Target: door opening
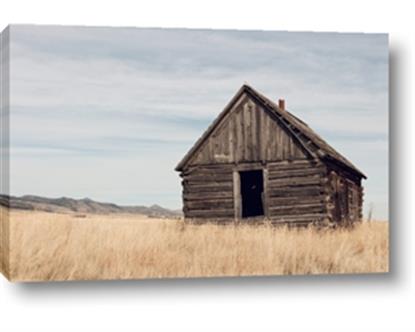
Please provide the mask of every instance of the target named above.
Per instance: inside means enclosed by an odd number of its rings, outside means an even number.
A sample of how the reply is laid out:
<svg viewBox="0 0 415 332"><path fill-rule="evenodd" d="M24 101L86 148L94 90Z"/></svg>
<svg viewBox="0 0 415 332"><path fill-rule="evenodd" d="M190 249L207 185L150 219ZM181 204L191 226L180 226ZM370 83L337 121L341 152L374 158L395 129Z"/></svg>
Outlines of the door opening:
<svg viewBox="0 0 415 332"><path fill-rule="evenodd" d="M242 218L264 215L263 198L263 170L253 170L251 171L243 171L239 172L240 176L240 184L242 207Z"/></svg>

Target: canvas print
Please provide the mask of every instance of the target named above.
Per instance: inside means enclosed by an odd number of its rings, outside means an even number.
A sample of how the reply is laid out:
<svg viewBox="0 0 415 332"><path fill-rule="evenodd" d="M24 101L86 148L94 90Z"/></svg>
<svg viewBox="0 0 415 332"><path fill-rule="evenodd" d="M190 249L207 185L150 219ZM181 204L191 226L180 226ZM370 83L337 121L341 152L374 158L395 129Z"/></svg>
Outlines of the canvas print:
<svg viewBox="0 0 415 332"><path fill-rule="evenodd" d="M260 31L12 25L1 33L1 273L11 281L44 281L331 274L385 273L389 270L388 166L388 34Z"/></svg>

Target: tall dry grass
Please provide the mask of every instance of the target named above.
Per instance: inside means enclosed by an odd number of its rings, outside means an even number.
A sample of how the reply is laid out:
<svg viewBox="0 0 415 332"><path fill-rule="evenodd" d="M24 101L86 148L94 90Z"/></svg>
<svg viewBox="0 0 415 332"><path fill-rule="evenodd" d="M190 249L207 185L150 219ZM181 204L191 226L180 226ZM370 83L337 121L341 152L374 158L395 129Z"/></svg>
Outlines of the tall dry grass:
<svg viewBox="0 0 415 332"><path fill-rule="evenodd" d="M149 219L141 216L125 215L89 215L84 218L69 215L35 212L20 212L12 211L10 215L11 233L11 279L23 281L95 279L119 279L175 277L308 274L388 272L388 222L363 223L352 229L323 230L278 228L267 226L246 226L186 225L180 221Z"/></svg>

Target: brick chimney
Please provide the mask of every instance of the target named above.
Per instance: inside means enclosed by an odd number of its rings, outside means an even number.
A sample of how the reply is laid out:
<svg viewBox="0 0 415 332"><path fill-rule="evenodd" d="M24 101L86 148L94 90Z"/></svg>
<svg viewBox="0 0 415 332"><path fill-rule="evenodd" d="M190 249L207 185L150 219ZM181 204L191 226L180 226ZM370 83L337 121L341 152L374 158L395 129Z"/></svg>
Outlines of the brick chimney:
<svg viewBox="0 0 415 332"><path fill-rule="evenodd" d="M279 99L278 102L278 106L280 110L285 111L285 100L283 99Z"/></svg>

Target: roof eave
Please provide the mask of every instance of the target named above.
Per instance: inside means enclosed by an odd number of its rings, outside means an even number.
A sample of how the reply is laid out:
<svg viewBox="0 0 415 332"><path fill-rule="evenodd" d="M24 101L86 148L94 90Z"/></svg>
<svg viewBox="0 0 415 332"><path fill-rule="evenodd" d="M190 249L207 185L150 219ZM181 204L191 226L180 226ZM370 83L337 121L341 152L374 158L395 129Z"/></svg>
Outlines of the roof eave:
<svg viewBox="0 0 415 332"><path fill-rule="evenodd" d="M367 176L362 172L356 168L348 165L341 161L341 160L334 158L331 156L323 152L320 156L319 154L320 159L324 160L325 159L340 165L348 170L352 173L364 179L367 179Z"/></svg>

